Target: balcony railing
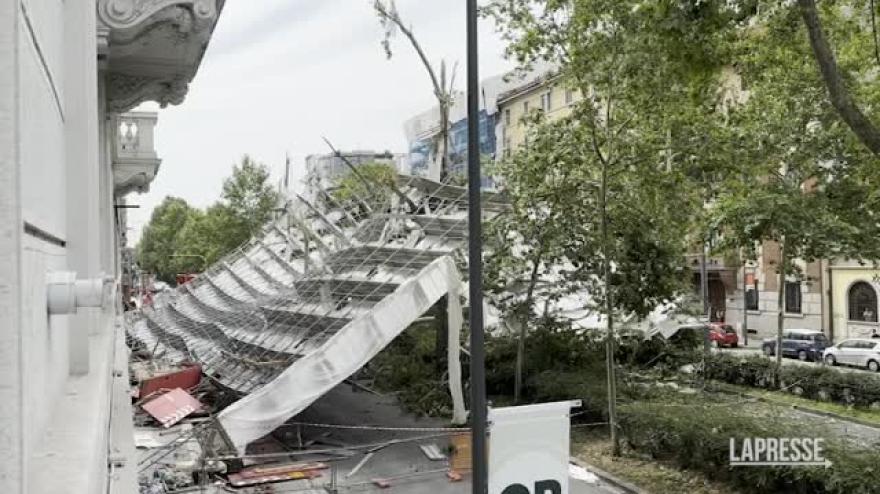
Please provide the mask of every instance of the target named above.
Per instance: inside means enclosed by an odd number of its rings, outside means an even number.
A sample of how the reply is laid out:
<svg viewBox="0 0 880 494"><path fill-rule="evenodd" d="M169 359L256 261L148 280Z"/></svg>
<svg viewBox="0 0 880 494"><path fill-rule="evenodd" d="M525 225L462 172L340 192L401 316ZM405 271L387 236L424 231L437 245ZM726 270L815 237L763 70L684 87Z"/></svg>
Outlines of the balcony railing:
<svg viewBox="0 0 880 494"><path fill-rule="evenodd" d="M114 191L117 196L123 196L133 191L143 193L149 191L149 186L155 177L161 162L156 153L154 142L154 130L157 120L157 112L129 112L116 116L114 125L115 139L113 158Z"/></svg>

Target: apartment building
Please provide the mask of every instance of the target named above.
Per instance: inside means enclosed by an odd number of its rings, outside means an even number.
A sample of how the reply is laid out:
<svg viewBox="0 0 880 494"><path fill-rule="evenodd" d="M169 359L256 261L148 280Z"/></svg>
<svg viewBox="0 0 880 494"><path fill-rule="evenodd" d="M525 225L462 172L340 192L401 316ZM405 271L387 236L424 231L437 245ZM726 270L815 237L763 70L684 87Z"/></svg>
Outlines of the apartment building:
<svg viewBox="0 0 880 494"><path fill-rule="evenodd" d="M580 92L565 85L552 68L541 72L536 72L527 77L518 85L500 94L497 101L498 111L496 134L498 141L496 146L498 157L507 157L526 141L528 126L524 118L534 111L541 111L549 119L563 118L571 113L572 105L582 98Z"/></svg>

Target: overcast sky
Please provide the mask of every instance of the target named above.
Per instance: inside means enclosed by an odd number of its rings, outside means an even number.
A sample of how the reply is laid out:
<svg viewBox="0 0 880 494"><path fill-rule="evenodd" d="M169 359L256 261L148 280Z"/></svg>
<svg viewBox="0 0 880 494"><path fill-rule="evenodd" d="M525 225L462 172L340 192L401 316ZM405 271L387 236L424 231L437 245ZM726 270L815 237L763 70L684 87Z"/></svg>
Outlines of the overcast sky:
<svg viewBox="0 0 880 494"><path fill-rule="evenodd" d="M182 105L159 110L157 148L162 164L149 193L129 195L129 202L142 207L129 210L129 241L134 246L154 207L168 195L181 197L197 207L207 207L219 197L222 181L245 152L271 167L275 183L283 174L285 153L290 153L294 177L304 174L304 156L328 151L320 136L327 136L338 148L406 151L403 121L435 104L430 82L416 55L402 36L393 41L394 58L387 60L380 44L383 34L369 0L227 0L202 64ZM449 65L459 61L458 89L465 89L465 0L397 0L400 15L411 24L424 49L436 64L444 57ZM480 78L502 73L513 66L502 57L503 45L491 22L481 19ZM156 104L145 104L138 109L157 110Z"/></svg>

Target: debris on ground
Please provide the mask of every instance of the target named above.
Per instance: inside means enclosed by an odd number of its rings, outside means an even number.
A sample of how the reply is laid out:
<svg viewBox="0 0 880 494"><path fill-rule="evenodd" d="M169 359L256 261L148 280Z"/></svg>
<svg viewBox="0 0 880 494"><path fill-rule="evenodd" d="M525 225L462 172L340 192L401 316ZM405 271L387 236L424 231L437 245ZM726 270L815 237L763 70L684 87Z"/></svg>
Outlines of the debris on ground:
<svg viewBox="0 0 880 494"><path fill-rule="evenodd" d="M181 388L175 388L168 392L160 395L143 404L142 408L155 419L165 428L167 428L179 422L186 417L203 409L203 405Z"/></svg>

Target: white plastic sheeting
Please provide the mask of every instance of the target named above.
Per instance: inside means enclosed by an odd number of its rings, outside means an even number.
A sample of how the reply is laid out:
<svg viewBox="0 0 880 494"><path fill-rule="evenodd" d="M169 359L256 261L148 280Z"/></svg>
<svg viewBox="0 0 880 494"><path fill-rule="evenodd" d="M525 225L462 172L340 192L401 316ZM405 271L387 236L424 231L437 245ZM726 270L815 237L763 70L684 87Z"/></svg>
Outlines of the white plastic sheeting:
<svg viewBox="0 0 880 494"><path fill-rule="evenodd" d="M467 419L463 397L460 352L460 335L463 322L463 316L460 291L462 283L450 283L449 287L447 308L448 320L448 359L449 386L453 404L453 416L451 420L453 424L464 424Z"/></svg>
<svg viewBox="0 0 880 494"><path fill-rule="evenodd" d="M461 281L455 264L449 256L443 256L430 263L415 276L403 283L390 295L379 302L367 313L349 322L323 344L293 363L273 380L227 408L218 415L218 419L238 451L243 452L248 443L267 434L304 409L355 372L372 358L443 296L450 293L450 305L459 304L458 310L450 313L450 335L460 333L461 320L460 301L457 294L460 289ZM449 379L457 385L451 385L457 413L464 413L460 379ZM450 345L450 356L458 352L457 337L454 345Z"/></svg>

